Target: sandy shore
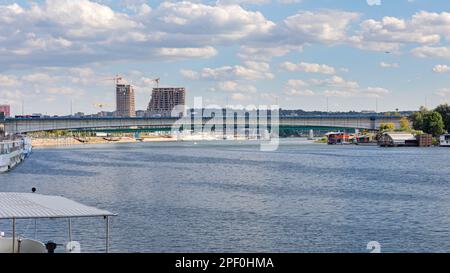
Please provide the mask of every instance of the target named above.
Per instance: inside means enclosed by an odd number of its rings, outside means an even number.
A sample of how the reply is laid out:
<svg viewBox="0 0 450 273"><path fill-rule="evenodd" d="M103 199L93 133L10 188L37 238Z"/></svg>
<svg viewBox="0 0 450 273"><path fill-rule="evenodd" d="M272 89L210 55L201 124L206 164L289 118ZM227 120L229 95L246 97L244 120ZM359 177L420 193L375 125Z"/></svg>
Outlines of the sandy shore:
<svg viewBox="0 0 450 273"><path fill-rule="evenodd" d="M84 138L64 137L59 138L32 138L32 144L34 148L56 147L63 146L80 145L97 144L120 143L126 143L149 142L160 142L175 141L176 139L165 137L159 137L143 138L142 141L129 137L125 137L115 138L114 141L108 140L102 137L88 137Z"/></svg>

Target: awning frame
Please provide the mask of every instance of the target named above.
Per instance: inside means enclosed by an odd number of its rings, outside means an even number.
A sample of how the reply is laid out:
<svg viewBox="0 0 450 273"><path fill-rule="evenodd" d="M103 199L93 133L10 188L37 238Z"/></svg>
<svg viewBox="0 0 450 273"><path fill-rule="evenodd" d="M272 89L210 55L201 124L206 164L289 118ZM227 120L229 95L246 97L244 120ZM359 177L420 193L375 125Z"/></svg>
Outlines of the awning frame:
<svg viewBox="0 0 450 273"><path fill-rule="evenodd" d="M17 209L19 213L15 214L10 212L3 212L3 217L1 212L2 208L0 205L0 220L12 220L12 227L13 231L12 238L12 250L14 254L16 239L16 220L31 219L35 219L35 235L36 237L37 228L36 221L39 219L68 219L68 232L69 242L72 238L72 226L71 219L76 218L86 218L103 217L105 220L105 252L109 253L110 217L116 216L118 215L105 210L101 210L94 207L87 206L67 198L58 196L42 195L31 193L19 193L9 192L11 193L0 192L0 203L5 203L5 200L1 200L3 198L9 198L6 201L12 200L17 202ZM62 209L47 207L47 205L59 205L55 203L51 204L51 201L59 201L60 203L70 207L71 205L76 206L79 210L94 211L91 213L69 213L65 214L59 213L51 214L52 211L58 211ZM34 215L26 215L23 210L26 210L26 206L38 205L42 209L46 210L46 215L35 212ZM9 206L8 210L14 209L14 206ZM38 201L46 201L50 203L43 203ZM36 196L40 200L35 199ZM10 198L17 198L15 200ZM11 213L10 216L6 214ZM21 201L26 203L20 203Z"/></svg>

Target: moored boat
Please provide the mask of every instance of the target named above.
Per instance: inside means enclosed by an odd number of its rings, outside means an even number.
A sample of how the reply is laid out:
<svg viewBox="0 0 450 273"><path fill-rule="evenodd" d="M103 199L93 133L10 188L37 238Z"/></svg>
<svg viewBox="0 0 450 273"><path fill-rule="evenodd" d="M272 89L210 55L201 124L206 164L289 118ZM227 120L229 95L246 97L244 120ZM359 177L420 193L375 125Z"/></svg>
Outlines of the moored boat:
<svg viewBox="0 0 450 273"><path fill-rule="evenodd" d="M8 171L15 167L31 154L32 148L31 139L26 137L20 137L12 139L0 141L0 173Z"/></svg>
<svg viewBox="0 0 450 273"><path fill-rule="evenodd" d="M447 134L440 136L440 146L443 147L450 147L450 134Z"/></svg>
<svg viewBox="0 0 450 273"><path fill-rule="evenodd" d="M90 217L95 217L105 219L105 252L109 252L109 223L110 217L116 215L108 211L84 205L60 196L52 196L33 193L0 192L0 220L12 220L12 232L10 236L5 236L5 232L0 232L0 253L50 253L59 252L57 247L62 245L65 249L60 252L73 253L81 253L81 246L79 242L73 241L72 234L72 219ZM54 219L68 219L68 242L63 244L58 244L52 241L42 242L34 238L27 238L20 235L17 230L16 223L17 220L34 220L35 224L35 238L37 235L37 228L36 221L43 218Z"/></svg>
<svg viewBox="0 0 450 273"><path fill-rule="evenodd" d="M12 140L10 141L4 141L0 142L0 173L5 172L13 168L18 164L24 159L23 146L24 148L23 140Z"/></svg>

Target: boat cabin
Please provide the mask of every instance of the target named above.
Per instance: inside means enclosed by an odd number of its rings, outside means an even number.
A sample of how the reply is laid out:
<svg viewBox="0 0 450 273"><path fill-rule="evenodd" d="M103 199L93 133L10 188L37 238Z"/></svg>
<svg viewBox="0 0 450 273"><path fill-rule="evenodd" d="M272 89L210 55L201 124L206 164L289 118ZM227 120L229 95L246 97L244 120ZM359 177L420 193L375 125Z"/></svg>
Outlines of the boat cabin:
<svg viewBox="0 0 450 273"><path fill-rule="evenodd" d="M326 142L330 145L341 144L351 144L352 140L351 136L348 134L344 132L331 132L326 134L328 141Z"/></svg>
<svg viewBox="0 0 450 273"><path fill-rule="evenodd" d="M109 252L109 223L110 217L116 215L108 211L99 209L81 204L63 197L57 196L42 195L35 193L20 193L0 192L0 221L9 221L12 225L12 233L10 237L6 237L4 233L0 231L0 253L54 253L57 246L64 245L66 253L77 253L81 252L81 248L80 243L72 240L72 219L86 217L98 217L104 219L106 225L105 230L106 234L105 238L105 252ZM17 233L16 226L16 221L24 219L34 220L35 228L35 237L37 232L37 221L44 218L49 219L67 219L68 238L68 242L64 244L59 244L50 241L45 243L39 241L35 238L23 238Z"/></svg>
<svg viewBox="0 0 450 273"><path fill-rule="evenodd" d="M444 134L446 135L441 135L440 138L440 146L445 147L450 147L450 134Z"/></svg>
<svg viewBox="0 0 450 273"><path fill-rule="evenodd" d="M383 147L387 147L406 146L417 146L417 141L416 137L412 134L411 133L399 132L385 132L380 136L378 140L378 144Z"/></svg>

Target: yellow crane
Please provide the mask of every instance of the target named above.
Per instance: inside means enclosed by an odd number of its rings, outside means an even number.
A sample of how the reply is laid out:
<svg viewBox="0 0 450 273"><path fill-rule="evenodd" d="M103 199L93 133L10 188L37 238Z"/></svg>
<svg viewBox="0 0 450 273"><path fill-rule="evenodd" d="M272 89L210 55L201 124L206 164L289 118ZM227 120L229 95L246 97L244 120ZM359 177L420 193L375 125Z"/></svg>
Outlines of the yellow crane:
<svg viewBox="0 0 450 273"><path fill-rule="evenodd" d="M106 103L94 103L94 105L93 103L94 107L99 107L97 108L103 109L103 108L111 106L110 104Z"/></svg>

